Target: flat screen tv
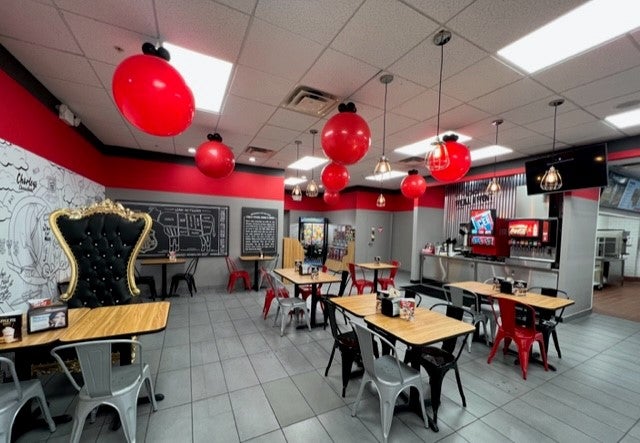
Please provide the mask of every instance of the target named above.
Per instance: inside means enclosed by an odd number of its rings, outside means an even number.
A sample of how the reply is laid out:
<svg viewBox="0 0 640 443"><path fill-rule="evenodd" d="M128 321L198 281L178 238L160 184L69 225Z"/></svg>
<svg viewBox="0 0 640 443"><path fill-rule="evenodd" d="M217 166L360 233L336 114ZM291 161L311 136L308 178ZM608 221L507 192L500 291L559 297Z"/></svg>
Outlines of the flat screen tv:
<svg viewBox="0 0 640 443"><path fill-rule="evenodd" d="M525 162L525 171L528 195L556 192L562 192L586 188L603 187L608 185L607 151L607 145L603 143L573 149ZM561 175L563 184L561 188L555 191L545 191L541 189L540 183L545 172L550 166L554 166Z"/></svg>

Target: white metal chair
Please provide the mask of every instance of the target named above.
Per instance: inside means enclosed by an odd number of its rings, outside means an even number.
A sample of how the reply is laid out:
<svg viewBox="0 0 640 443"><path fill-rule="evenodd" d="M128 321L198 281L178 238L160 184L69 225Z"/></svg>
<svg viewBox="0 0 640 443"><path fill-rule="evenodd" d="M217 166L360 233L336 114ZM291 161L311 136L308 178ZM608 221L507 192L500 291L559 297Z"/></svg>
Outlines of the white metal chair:
<svg viewBox="0 0 640 443"><path fill-rule="evenodd" d="M103 404L107 404L117 410L127 442L135 442L136 438L137 406L137 398L142 385L145 384L154 412L157 408L149 366L143 362L142 344L134 340L118 339L83 342L59 346L51 350L51 354L58 362L72 384L79 392L70 441L75 443L79 442L87 415L95 408ZM136 357L137 362L131 365L117 366L112 365L112 348L114 344L137 345ZM63 350L74 348L80 363L82 377L84 385L80 386L73 377L66 364L58 353Z"/></svg>
<svg viewBox="0 0 640 443"><path fill-rule="evenodd" d="M395 403L399 394L407 388L413 387L418 390L422 416L426 427L428 427L428 422L424 406L423 387L420 371L409 366L398 359L396 348L393 344L376 332L356 323L352 323L357 334L365 371L352 411L352 416L356 416L357 408L365 387L370 382L374 384L379 395L381 422L384 442L387 442L388 437L393 417ZM378 358L374 358L373 341L374 336L378 338L392 350L392 355L383 355Z"/></svg>
<svg viewBox="0 0 640 443"><path fill-rule="evenodd" d="M448 301L455 306L468 308L473 314L473 325L476 326L480 323L482 326L486 345L490 347L490 343L489 339L490 333L487 326L489 319L487 314L481 310L480 298L479 295L471 291L463 289L453 285L444 285L445 292L448 298ZM471 344L472 340L468 340L468 351L471 352Z"/></svg>
<svg viewBox="0 0 640 443"><path fill-rule="evenodd" d="M269 271L267 280L275 296L275 299L277 306L276 314L274 318L274 326L276 325L279 313L282 311L281 327L280 335L283 336L284 332L285 324L290 313L294 318L299 314L304 315L308 329L311 331L310 319L310 315L307 311L307 306L306 301L296 297L286 297L282 294L288 294L288 290L277 274Z"/></svg>
<svg viewBox="0 0 640 443"><path fill-rule="evenodd" d="M485 313L487 317L487 324L490 330L491 342L493 342L498 328L498 324L496 322L496 317L499 321L500 315L500 311L499 304L496 299L492 302L493 306L492 308L491 303L487 302L481 302L480 307L481 312ZM493 277L485 280L483 283L488 284L494 284L495 279L499 280L498 281L506 279L503 277ZM492 315L495 311L496 316Z"/></svg>
<svg viewBox="0 0 640 443"><path fill-rule="evenodd" d="M0 362L7 365L13 381L0 384L0 441L8 443L11 441L11 431L15 418L22 407L33 398L37 399L39 406L42 411L51 432L55 432L56 428L55 424L50 414L41 384L38 379L19 382L14 363L9 359L4 357L0 357Z"/></svg>

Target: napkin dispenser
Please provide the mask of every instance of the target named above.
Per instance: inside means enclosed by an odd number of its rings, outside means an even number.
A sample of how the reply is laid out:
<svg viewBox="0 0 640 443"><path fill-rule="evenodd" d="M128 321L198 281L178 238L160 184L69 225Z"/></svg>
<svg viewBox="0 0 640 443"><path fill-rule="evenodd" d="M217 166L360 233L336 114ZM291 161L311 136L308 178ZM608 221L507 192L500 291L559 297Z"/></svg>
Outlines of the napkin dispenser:
<svg viewBox="0 0 640 443"><path fill-rule="evenodd" d="M501 281L500 282L500 292L506 294L512 295L513 293L513 283L509 281L503 280Z"/></svg>
<svg viewBox="0 0 640 443"><path fill-rule="evenodd" d="M400 298L383 298L381 301L381 313L387 316L394 317L400 315Z"/></svg>

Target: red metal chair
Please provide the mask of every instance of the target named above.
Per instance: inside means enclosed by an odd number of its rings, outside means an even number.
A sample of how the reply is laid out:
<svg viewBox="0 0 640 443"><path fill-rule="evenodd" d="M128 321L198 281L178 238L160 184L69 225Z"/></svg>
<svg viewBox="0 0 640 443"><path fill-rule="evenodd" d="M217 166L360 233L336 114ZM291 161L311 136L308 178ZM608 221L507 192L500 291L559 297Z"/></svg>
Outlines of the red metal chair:
<svg viewBox="0 0 640 443"><path fill-rule="evenodd" d="M229 272L229 279L227 287L227 290L230 294L233 290L237 279L240 278L244 280L245 290L251 289L250 277L248 272L246 270L240 269L233 259L230 256L225 257L227 265Z"/></svg>
<svg viewBox="0 0 640 443"><path fill-rule="evenodd" d="M361 268L362 279L357 279L356 268L355 263L350 263L348 264L351 281L351 286L349 291L349 295L351 295L352 290L355 286L357 290L357 294L363 294L366 287L370 287L371 293L375 292L374 284L372 280L366 280L364 272Z"/></svg>
<svg viewBox="0 0 640 443"><path fill-rule="evenodd" d="M545 371L548 371L547 356L542 332L536 330L536 321L534 308L528 305L506 298L499 298L498 301L500 309L501 323L497 322L497 314L494 312L498 326L498 330L490 353L487 362L490 364L496 353L500 342L504 339L503 353L506 354L512 340L516 343L518 350L519 362L522 370L523 378L526 380L530 352L534 342L538 342ZM521 325L516 322L516 308L521 311L527 311L531 322L529 325Z"/></svg>
<svg viewBox="0 0 640 443"><path fill-rule="evenodd" d="M276 296L274 289L275 285L271 280L271 276L269 275L269 271L263 268L261 271L261 276L267 284L268 288L265 293L265 300L263 308L263 318L266 319L268 315L272 302ZM289 292L283 287L279 288L279 296L285 298L289 297Z"/></svg>
<svg viewBox="0 0 640 443"><path fill-rule="evenodd" d="M392 260L391 263L396 268L392 268L388 277L378 277L377 281L380 286L380 290L387 290L389 285L395 288L395 283L394 279L397 273L399 267L401 263L396 260Z"/></svg>

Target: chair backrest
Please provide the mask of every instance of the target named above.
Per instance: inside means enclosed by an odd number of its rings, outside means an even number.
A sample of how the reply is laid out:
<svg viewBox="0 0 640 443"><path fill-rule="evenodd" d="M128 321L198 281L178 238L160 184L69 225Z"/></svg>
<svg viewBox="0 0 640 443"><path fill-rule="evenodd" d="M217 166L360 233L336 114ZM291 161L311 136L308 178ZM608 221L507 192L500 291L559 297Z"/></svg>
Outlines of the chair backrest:
<svg viewBox="0 0 640 443"><path fill-rule="evenodd" d="M480 306L479 296L475 293L471 291L465 290L456 286L452 285L444 285L445 293L448 297L448 301L455 306L462 307L470 307L479 312Z"/></svg>
<svg viewBox="0 0 640 443"><path fill-rule="evenodd" d="M53 233L60 244L70 263L70 274L69 286L60 298L71 307L95 307L129 303L133 296L139 295L140 291L136 286L134 272L136 258L152 227L152 220L149 214L132 211L108 199L103 202L79 209L60 209L50 213L49 222Z"/></svg>
<svg viewBox="0 0 640 443"><path fill-rule="evenodd" d="M277 274L270 270L267 274L267 280L268 284L273 291L276 298L289 298L289 292L285 285Z"/></svg>
<svg viewBox="0 0 640 443"><path fill-rule="evenodd" d="M60 355L60 351L67 349L74 349L76 353L80 365L83 382L88 396L92 398L109 396L113 395L115 390L122 388L119 384L116 384L114 389L112 377L112 345L116 344L133 345L137 345L136 356L136 363L139 367L142 376L143 364L142 348L139 342L132 340L120 339L118 340L102 340L98 341L82 342L59 346L51 350L51 354L62 368L73 386L79 391L84 387L79 385L72 375L67 365Z"/></svg>
<svg viewBox="0 0 640 443"><path fill-rule="evenodd" d="M16 370L13 361L8 358L4 357L0 357L0 363L7 365L13 381L15 387L17 400L20 401L22 398L22 388L18 378Z"/></svg>
<svg viewBox="0 0 640 443"><path fill-rule="evenodd" d="M329 322L333 338L337 338L341 333L341 332L338 326L335 315L336 307L334 303L332 303L329 297L322 297L324 305L324 311L327 315Z"/></svg>
<svg viewBox="0 0 640 443"><path fill-rule="evenodd" d="M559 289L547 287L535 286L537 287L532 287L527 290L529 292L538 293L545 296L556 297L560 296L566 298L568 298L567 292Z"/></svg>
<svg viewBox="0 0 640 443"><path fill-rule="evenodd" d="M350 262L349 264L348 262L348 268L350 276L350 277L354 283L357 278L356 275L355 264Z"/></svg>
<svg viewBox="0 0 640 443"><path fill-rule="evenodd" d="M438 307L445 307L445 316L461 321L463 319L466 313L473 321L473 312L466 308L453 305L449 303L436 303L430 307L430 311ZM447 339L442 342L442 349L453 355L457 344L459 340L458 336L453 338ZM467 341L469 334L462 337L462 342L459 348L456 357L456 361L459 356Z"/></svg>
<svg viewBox="0 0 640 443"><path fill-rule="evenodd" d="M233 259L230 256L226 256L225 258L228 270L230 274L237 271L238 270L237 265Z"/></svg>
<svg viewBox="0 0 640 443"><path fill-rule="evenodd" d="M365 326L356 323L352 323L357 335L362 357L363 366L368 375L373 379L377 379L374 363L375 357L373 346L373 340L375 336L383 343L381 344L388 346L396 360L398 373L397 378L404 384L404 378L397 355L395 345L376 332L371 330ZM386 369L391 369L387 367Z"/></svg>
<svg viewBox="0 0 640 443"><path fill-rule="evenodd" d="M516 326L522 329L523 325L517 319L523 311L526 312L527 324L526 328L532 331L535 331L536 320L536 316L534 308L526 304L518 302L509 298L498 298L500 310L501 326L507 334L515 334Z"/></svg>
<svg viewBox="0 0 640 443"><path fill-rule="evenodd" d="M199 257L195 257L193 258L192 258L185 271L185 275L189 275L193 276L195 274L199 260Z"/></svg>
<svg viewBox="0 0 640 443"><path fill-rule="evenodd" d="M391 264L395 266L395 267L390 270L389 278L394 279L396 275L401 264L400 262L396 260L392 260L391 263Z"/></svg>
<svg viewBox="0 0 640 443"><path fill-rule="evenodd" d="M276 253L273 260L271 261L270 266L268 269L269 271L273 271L274 270L278 267L278 263L279 255L280 254Z"/></svg>

